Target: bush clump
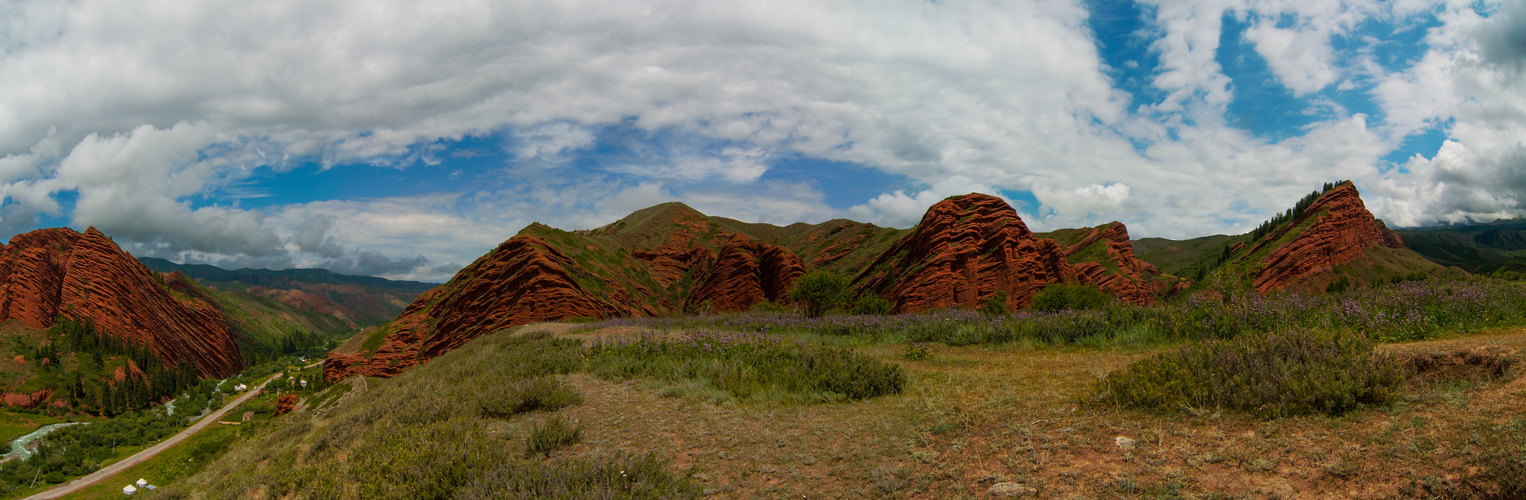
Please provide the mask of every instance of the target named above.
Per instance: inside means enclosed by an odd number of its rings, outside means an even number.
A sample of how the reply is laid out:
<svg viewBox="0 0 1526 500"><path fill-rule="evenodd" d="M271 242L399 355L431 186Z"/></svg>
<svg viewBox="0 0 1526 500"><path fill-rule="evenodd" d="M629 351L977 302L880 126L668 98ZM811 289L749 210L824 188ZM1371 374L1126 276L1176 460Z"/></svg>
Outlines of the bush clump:
<svg viewBox="0 0 1526 500"><path fill-rule="evenodd" d="M693 332L682 338L646 336L596 344L590 350L589 371L604 378L625 379L644 377L671 382L700 381L740 399L761 397L806 400L862 399L900 393L907 379L899 366L843 348L784 343L778 337L764 334Z"/></svg>
<svg viewBox="0 0 1526 500"><path fill-rule="evenodd" d="M829 271L812 271L802 276L796 280L789 293L790 299L804 305L808 316L813 317L820 317L830 310L846 302L849 298L850 292L847 279L840 275Z"/></svg>
<svg viewBox="0 0 1526 500"><path fill-rule="evenodd" d="M543 455L562 448L575 444L581 440L582 424L571 424L559 415L553 415L542 424L533 428L527 438L527 455Z"/></svg>
<svg viewBox="0 0 1526 500"><path fill-rule="evenodd" d="M535 411L553 411L582 403L582 396L560 379L548 376L544 376L497 386L489 389L480 402L481 413L488 417L504 418Z"/></svg>
<svg viewBox="0 0 1526 500"><path fill-rule="evenodd" d="M861 298L855 302L850 312L855 315L888 315L893 308L893 304L889 301L872 293Z"/></svg>
<svg viewBox="0 0 1526 500"><path fill-rule="evenodd" d="M1118 406L1172 412L1187 408L1221 407L1242 411L1264 418L1308 414L1339 414L1363 404L1380 405L1395 397L1407 374L1403 364L1388 356L1375 354L1367 337L1347 332L1283 331L1270 333L1249 333L1227 341L1212 340L1190 344L1177 350L1139 361L1108 375L1097 392L1100 400Z"/></svg>
<svg viewBox="0 0 1526 500"><path fill-rule="evenodd" d="M1086 310L1101 309L1113 303L1116 299L1099 288L1092 285L1066 284L1058 283L1046 287L1039 291L1032 299L1032 308L1041 311L1051 312L1065 310Z"/></svg>
<svg viewBox="0 0 1526 500"><path fill-rule="evenodd" d="M671 499L700 498L700 491L686 477L676 476L669 472L664 463L650 455L638 457L616 457L598 461L571 459L550 463L528 460L512 460L501 462L480 477L456 492L456 498L464 500L491 499L533 499L566 500L592 498L605 499Z"/></svg>

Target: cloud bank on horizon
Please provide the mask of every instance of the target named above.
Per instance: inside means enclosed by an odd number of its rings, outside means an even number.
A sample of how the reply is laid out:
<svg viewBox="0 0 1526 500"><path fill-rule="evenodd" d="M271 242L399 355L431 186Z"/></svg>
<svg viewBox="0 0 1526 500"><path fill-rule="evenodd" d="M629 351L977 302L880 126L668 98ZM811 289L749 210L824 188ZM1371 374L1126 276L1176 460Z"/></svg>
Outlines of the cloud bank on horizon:
<svg viewBox="0 0 1526 500"><path fill-rule="evenodd" d="M913 226L928 206L947 196L979 191L1006 197L1036 230L1124 221L1135 236L1185 237L1245 232L1328 180L1353 179L1376 215L1399 227L1521 216L1526 206L1526 1L1294 0L730 1L266 1L15 1L0 7L0 228L8 235L48 226L97 227L134 254L235 267L323 267L346 273L440 281L534 220L567 229L596 227L654 203L679 200L710 214L775 224L847 217L896 227Z"/></svg>

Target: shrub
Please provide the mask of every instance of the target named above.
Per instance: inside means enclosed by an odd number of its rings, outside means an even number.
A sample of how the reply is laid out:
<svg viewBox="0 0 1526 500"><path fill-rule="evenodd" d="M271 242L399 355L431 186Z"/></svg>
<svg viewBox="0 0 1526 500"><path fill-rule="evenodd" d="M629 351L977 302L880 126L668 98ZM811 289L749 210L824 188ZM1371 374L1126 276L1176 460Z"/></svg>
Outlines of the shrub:
<svg viewBox="0 0 1526 500"><path fill-rule="evenodd" d="M851 309L851 313L857 315L884 315L889 314L893 307L891 302L877 295L871 293L859 299Z"/></svg>
<svg viewBox="0 0 1526 500"><path fill-rule="evenodd" d="M590 498L609 499L679 499L700 497L700 490L685 477L675 476L668 471L664 463L650 455L639 457L618 457L596 461L571 459L547 463L525 460L509 460L498 464L480 477L457 492L455 497L464 500L489 499L533 499L566 500Z"/></svg>
<svg viewBox="0 0 1526 500"><path fill-rule="evenodd" d="M1034 296L1031 307L1040 311L1083 310L1101 309L1116 301L1115 298L1093 285L1086 285L1057 283L1045 287Z"/></svg>
<svg viewBox="0 0 1526 500"><path fill-rule="evenodd" d="M901 358L912 361L924 361L932 358L932 353L929 345L924 342L908 342L904 344L904 351Z"/></svg>
<svg viewBox="0 0 1526 500"><path fill-rule="evenodd" d="M623 379L646 377L672 382L701 381L742 399L774 395L806 400L861 399L899 393L905 384L905 376L900 367L846 348L783 343L778 337L762 334L701 332L692 332L681 338L650 336L595 344L590 350L589 371L601 377Z"/></svg>
<svg viewBox="0 0 1526 500"><path fill-rule="evenodd" d="M532 379L496 386L489 389L480 402L481 413L486 416L504 418L534 411L553 411L582 403L582 397L559 379L552 377L538 377Z"/></svg>
<svg viewBox="0 0 1526 500"><path fill-rule="evenodd" d="M554 415L540 425L533 428L527 438L527 455L547 454L558 449L573 445L581 440L582 424L569 424L559 415Z"/></svg>
<svg viewBox="0 0 1526 500"><path fill-rule="evenodd" d="M1003 316L1011 313L1011 307L1008 301L1008 296L1007 292L1003 290L999 290L989 297L983 300L979 309L981 313L990 316Z"/></svg>
<svg viewBox="0 0 1526 500"><path fill-rule="evenodd" d="M1223 407L1242 411L1265 418L1305 414L1338 414L1364 404L1383 404L1395 396L1406 375L1403 365L1389 356L1374 355L1371 343L1362 335L1347 333L1281 331L1274 333L1251 333L1226 341L1212 340L1190 344L1175 351L1139 361L1106 376L1098 390L1099 399L1110 404L1169 412L1192 407Z"/></svg>
<svg viewBox="0 0 1526 500"><path fill-rule="evenodd" d="M810 272L797 279L790 292L790 299L805 305L807 315L811 317L820 317L828 311L847 300L849 291L847 280L839 274L828 271L820 270Z"/></svg>

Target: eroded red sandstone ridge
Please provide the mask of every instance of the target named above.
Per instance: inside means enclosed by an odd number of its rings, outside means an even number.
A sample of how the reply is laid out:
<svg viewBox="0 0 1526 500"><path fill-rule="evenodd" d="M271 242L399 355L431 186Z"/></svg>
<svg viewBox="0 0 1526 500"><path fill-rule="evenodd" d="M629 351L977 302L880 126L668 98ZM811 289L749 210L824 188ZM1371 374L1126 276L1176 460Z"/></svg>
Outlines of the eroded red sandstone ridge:
<svg viewBox="0 0 1526 500"><path fill-rule="evenodd" d="M1066 259L1078 255L1094 245L1103 245L1106 257L1105 262L1093 261L1077 262L1074 267L1079 282L1093 284L1127 302L1140 305L1150 305L1154 303L1156 296L1166 291L1157 287L1167 282L1151 279L1159 274L1154 266L1136 258L1126 226L1120 222L1112 223L1088 229L1088 233L1082 240L1065 248Z"/></svg>
<svg viewBox="0 0 1526 500"><path fill-rule="evenodd" d="M796 279L805 273L804 265L799 257L785 248L753 240L737 232L720 252L716 263L692 296L694 301L718 311L740 311L762 302L785 302L790 287Z"/></svg>
<svg viewBox="0 0 1526 500"><path fill-rule="evenodd" d="M788 249L726 230L714 230L705 215L679 205L639 216L640 221L622 222L585 235L601 240L580 239L539 226L530 227L461 271L449 282L422 295L382 332L382 344L372 352L330 353L324 363L326 377L334 381L351 375L390 376L455 348L476 337L512 326L581 317L596 318L663 315L682 310L723 312L744 310L763 301L783 301L793 281L805 272L803 262ZM555 245L535 232L571 238L577 245ZM635 246L635 250L607 252L600 244Z"/></svg>
<svg viewBox="0 0 1526 500"><path fill-rule="evenodd" d="M39 230L16 236L0 252L0 319L19 319L34 328L48 328L59 315L91 320L99 331L147 345L168 362L183 360L193 362L200 377L226 377L243 369L242 357L223 317L212 304L197 298L178 299L155 279L155 274L92 227L82 234L66 228Z"/></svg>
<svg viewBox="0 0 1526 500"><path fill-rule="evenodd" d="M978 194L952 198L933 206L916 229L897 241L902 231L842 220L778 227L709 217L680 204L666 204L639 211L613 224L591 231L565 232L534 224L458 273L451 281L420 296L399 318L374 334L379 342L361 352L331 352L325 360L325 377L335 381L352 375L391 376L485 334L526 323L582 317L601 318L745 310L762 302L786 302L791 285L808 270L801 255L809 257L812 268L851 268L859 293L876 293L891 299L900 313L940 307L974 306L997 291L1006 291L1012 306L1026 306L1037 289L1054 282L1092 283L1134 304L1153 303L1155 268L1135 258L1124 226L1118 222L1092 229L1067 246L1033 235L1011 207L998 198Z"/></svg>
<svg viewBox="0 0 1526 500"><path fill-rule="evenodd" d="M1324 193L1304 211L1302 217L1258 242L1247 254L1254 255L1260 248L1276 243L1291 231L1300 231L1295 238L1272 251L1263 261L1264 266L1254 278L1253 285L1261 294L1283 289L1300 280L1331 271L1336 266L1351 262L1374 247L1401 248L1405 245L1400 237L1373 216L1367 209L1354 185L1347 180Z"/></svg>
<svg viewBox="0 0 1526 500"><path fill-rule="evenodd" d="M1095 284L1131 303L1150 304L1155 298L1147 276L1156 273L1153 267L1135 258L1124 226L1119 222L1093 229L1078 242L1064 248L1053 240L1036 237L1010 206L999 198L979 193L945 199L929 208L913 234L902 239L854 279L863 293L874 293L893 301L895 312L917 312L935 308L974 307L998 292L1006 292L1010 306L1026 307L1040 288L1056 282ZM1097 244L1104 245L1108 264L1085 260L1072 265L1070 258Z"/></svg>

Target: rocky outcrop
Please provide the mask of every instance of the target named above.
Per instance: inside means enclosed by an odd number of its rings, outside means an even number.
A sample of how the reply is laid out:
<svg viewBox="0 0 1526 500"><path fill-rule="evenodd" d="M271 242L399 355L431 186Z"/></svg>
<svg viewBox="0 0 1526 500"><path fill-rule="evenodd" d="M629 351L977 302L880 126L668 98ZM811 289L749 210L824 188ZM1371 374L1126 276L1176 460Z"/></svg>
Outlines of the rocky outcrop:
<svg viewBox="0 0 1526 500"><path fill-rule="evenodd" d="M184 360L194 364L199 377L225 377L243 369L242 358L221 313L210 303L193 297L175 298L166 284L161 286L158 276L114 244L109 238L92 228L81 234L65 228L39 230L14 237L0 254L0 319L20 319L35 328L48 328L60 314L79 320L90 319L98 330L149 347L168 363Z"/></svg>
<svg viewBox="0 0 1526 500"><path fill-rule="evenodd" d="M420 296L401 316L377 332L379 347L362 352L330 352L324 363L325 378L336 381L353 375L391 376L459 346L477 336L527 323L581 317L600 318L739 311L764 302L787 303L789 289L808 270L800 255L810 255L815 269L851 261L855 290L892 299L898 313L945 307L973 307L998 292L1005 292L1011 306L1025 307L1040 288L1055 282L1095 284L1131 303L1150 304L1157 288L1171 288L1151 281L1155 268L1135 258L1125 226L1117 223L1095 228L1068 247L1033 234L1011 207L997 197L974 194L944 200L930 208L917 229L892 243L891 237L902 232L844 220L781 227L709 218L681 204L666 204L639 211L613 224L589 231L563 232L535 223L458 273L451 281Z"/></svg>
<svg viewBox="0 0 1526 500"><path fill-rule="evenodd" d="M45 388L29 393L6 393L0 396L0 401L3 401L5 405L24 408L35 408L44 404L53 396L54 392L52 388Z"/></svg>
<svg viewBox="0 0 1526 500"><path fill-rule="evenodd" d="M1065 249L1067 259L1080 255L1095 245L1101 245L1104 251L1104 259L1100 261L1087 261L1074 263L1074 269L1080 282L1093 284L1127 302L1139 305L1152 305L1158 292L1155 281L1150 278L1159 274L1155 267L1136 258L1126 226L1118 221L1108 224L1088 229L1088 233L1081 240Z"/></svg>
<svg viewBox="0 0 1526 500"><path fill-rule="evenodd" d="M592 298L571 276L569 270L576 268L576 263L543 239L535 236L521 235L512 238L459 272L451 281L420 296L387 328L382 345L372 353L330 353L324 362L325 376L332 381L352 375L392 376L411 366L448 351L478 336L510 327L538 321L552 321L578 317L596 318L655 313Z"/></svg>
<svg viewBox="0 0 1526 500"><path fill-rule="evenodd" d="M913 233L903 238L853 280L861 293L873 293L893 301L895 312L917 312L935 308L976 307L987 298L1005 291L1010 307L1026 307L1039 290L1052 283L1093 284L1124 301L1140 305L1151 305L1159 291L1173 289L1156 281L1156 268L1136 258L1125 225L1116 222L1090 229L1067 246L1034 235L1011 207L999 198L980 193L949 198L930 207Z"/></svg>
<svg viewBox="0 0 1526 500"><path fill-rule="evenodd" d="M451 281L422 295L381 332L381 346L370 352L331 352L324 362L325 378L336 381L353 375L390 376L455 348L477 336L528 323L581 317L598 318L665 315L681 311L740 311L765 301L784 302L793 281L805 272L803 262L788 249L708 225L708 221L688 207L674 204L645 210L606 228L574 234L533 225L458 273ZM618 248L613 256L604 250L605 245ZM547 238L562 242L555 246Z"/></svg>
<svg viewBox="0 0 1526 500"><path fill-rule="evenodd" d="M274 412L274 416L280 416L293 411L297 405L298 399L297 394L284 394L278 401Z"/></svg>
<svg viewBox="0 0 1526 500"><path fill-rule="evenodd" d="M1265 293L1283 289L1300 279L1331 271L1336 266L1350 262L1374 246L1403 248L1402 240L1366 209L1355 186L1347 180L1324 193L1305 210L1300 218L1255 243L1248 255L1255 255L1257 251L1278 243L1292 232L1297 232L1293 239L1272 250L1263 261L1259 272L1254 277L1253 285L1258 292Z"/></svg>
<svg viewBox="0 0 1526 500"><path fill-rule="evenodd" d="M1066 261L1064 249L1052 240L1036 238L1011 207L999 198L981 194L970 194L944 200L930 207L914 232L895 243L886 253L853 280L860 291L885 297L894 303L894 312L917 312L933 308L972 307L1000 291L1006 292L1010 305L1025 307L1037 291L1048 283L1077 281L1077 274Z"/></svg>
<svg viewBox="0 0 1526 500"><path fill-rule="evenodd" d="M731 238L720 252L715 264L692 295L691 302L698 304L703 304L710 310L719 312L740 311L763 302L786 302L791 283L806 272L800 259L785 248L753 240L738 232Z"/></svg>

